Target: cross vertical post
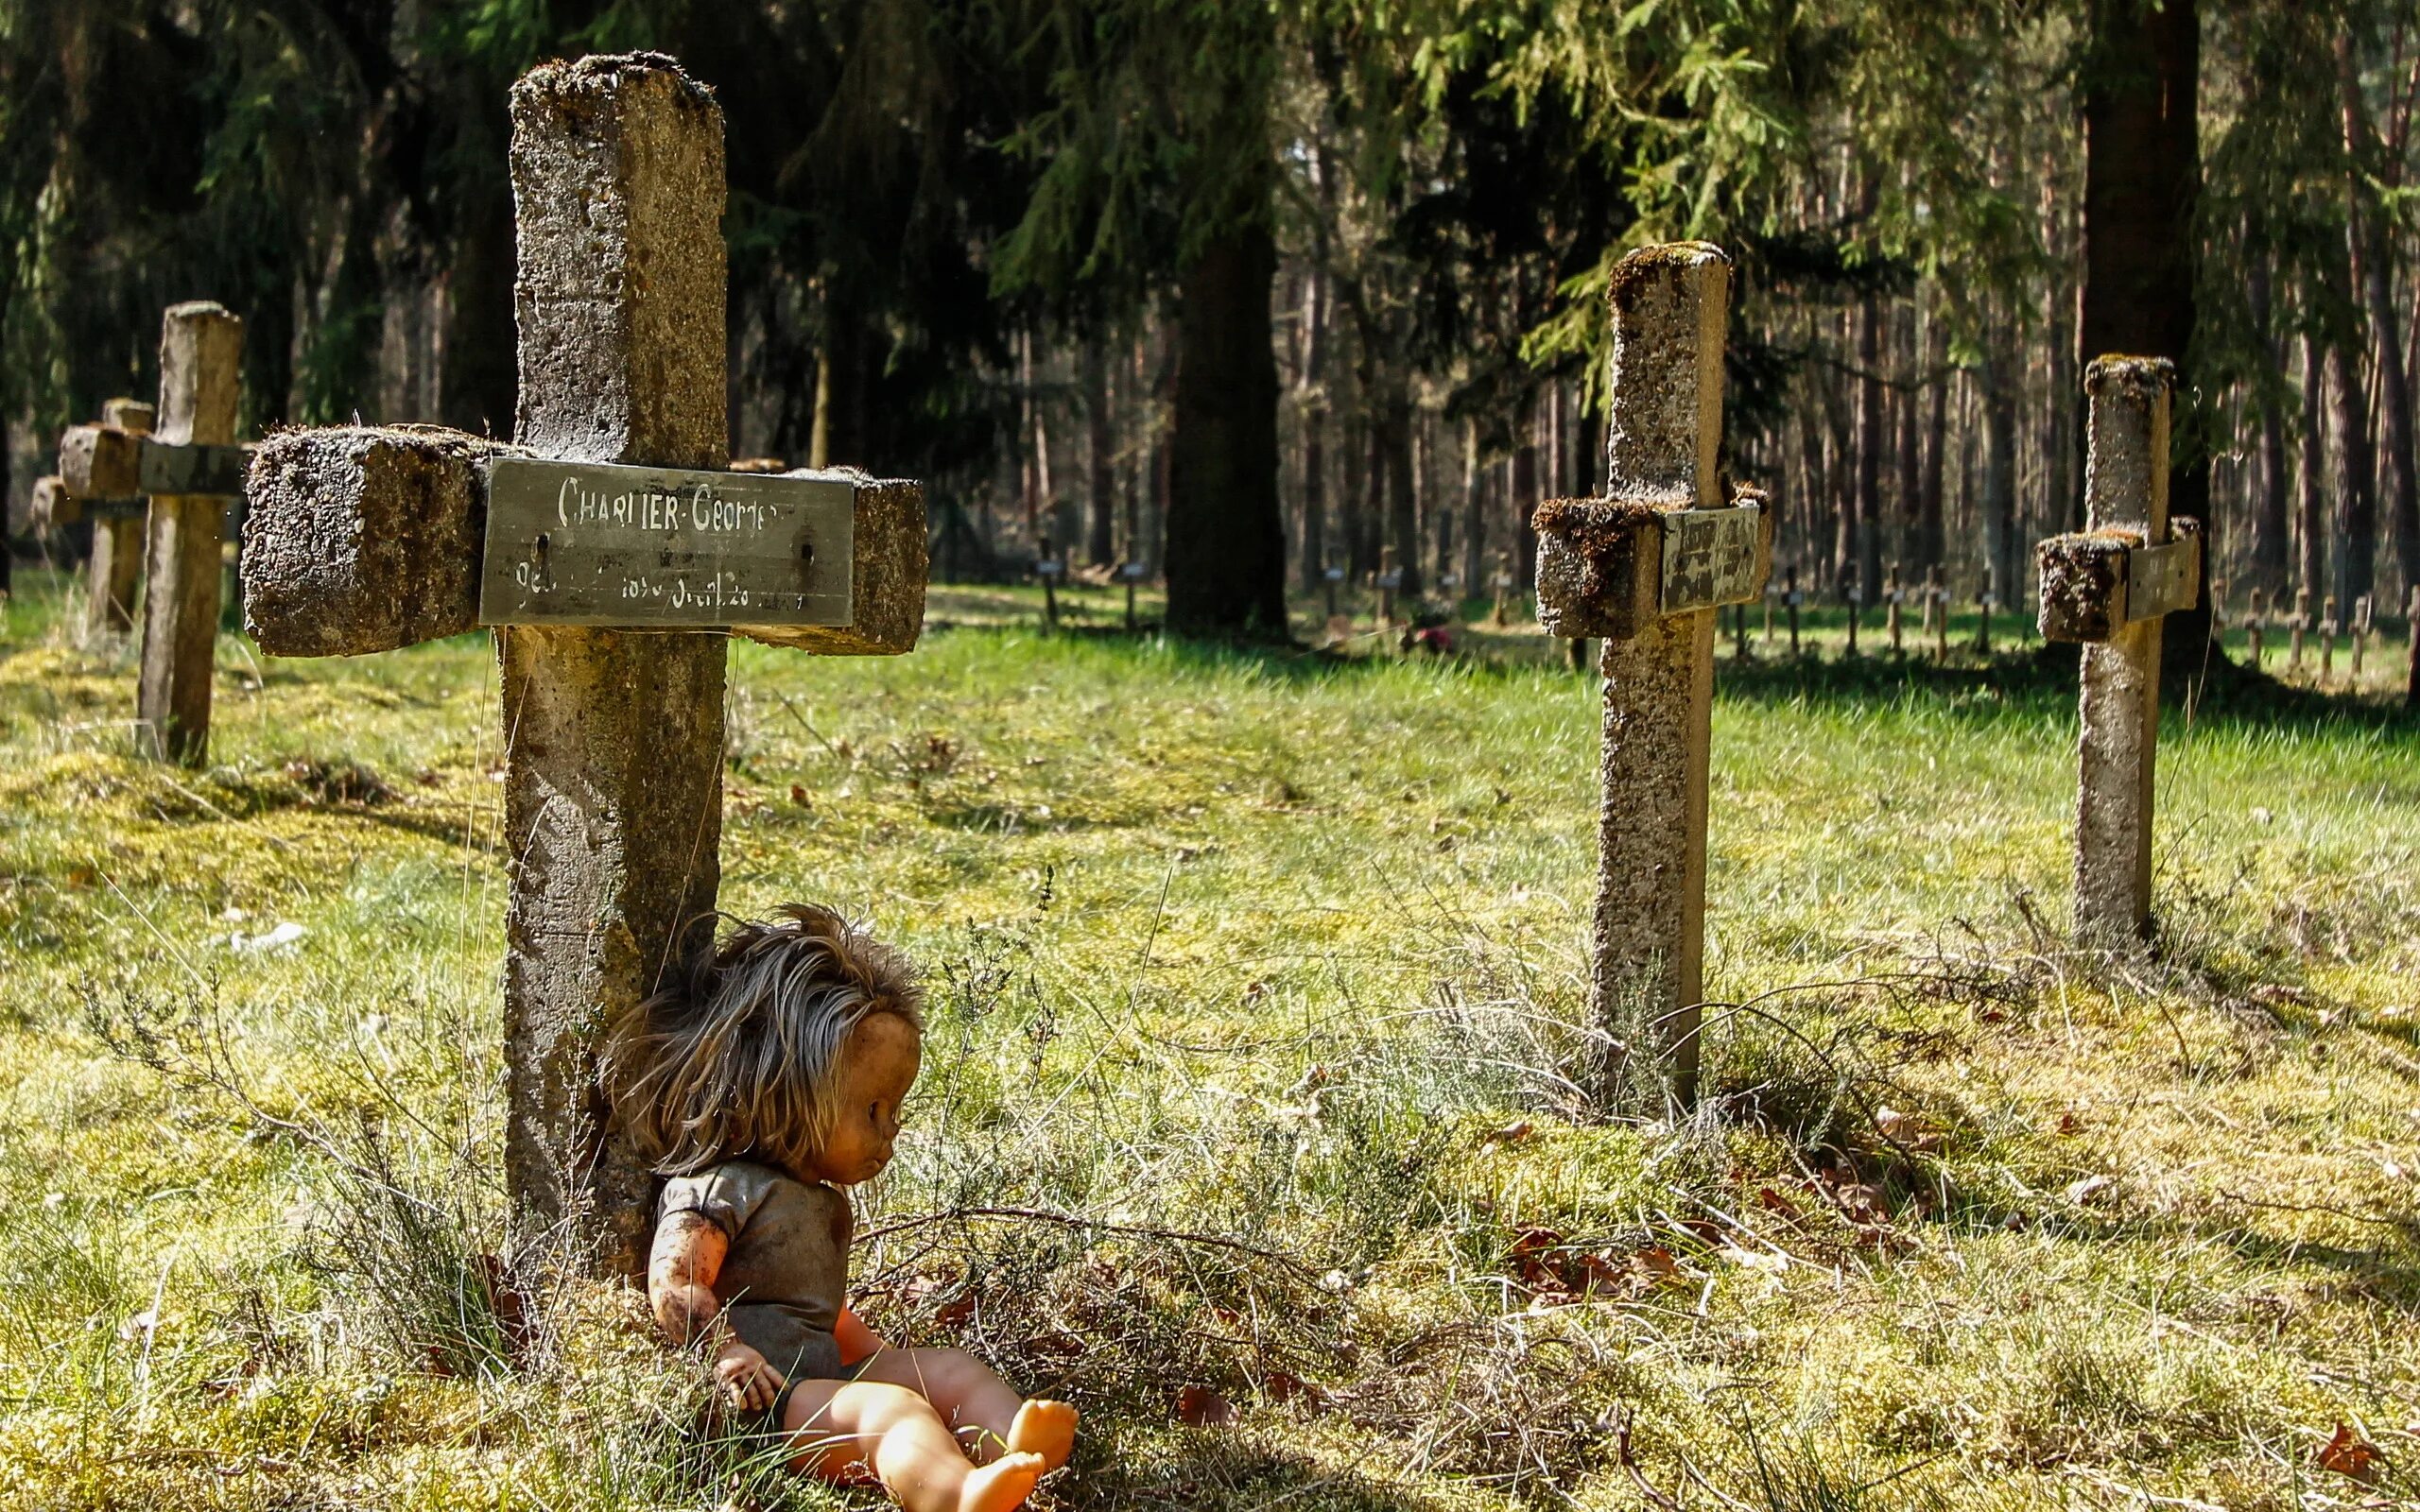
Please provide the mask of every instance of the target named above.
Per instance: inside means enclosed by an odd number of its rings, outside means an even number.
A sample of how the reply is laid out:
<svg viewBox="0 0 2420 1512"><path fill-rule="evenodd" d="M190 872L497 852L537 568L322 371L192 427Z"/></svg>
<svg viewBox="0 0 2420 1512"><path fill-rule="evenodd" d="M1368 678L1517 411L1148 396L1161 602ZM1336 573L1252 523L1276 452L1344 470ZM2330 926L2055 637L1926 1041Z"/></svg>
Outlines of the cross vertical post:
<svg viewBox="0 0 2420 1512"><path fill-rule="evenodd" d="M131 631L144 556L145 516L131 507L93 511L93 536L89 561L86 632L93 639ZM122 397L106 402L102 424L134 435L147 435L154 429L155 406Z"/></svg>
<svg viewBox="0 0 2420 1512"><path fill-rule="evenodd" d="M271 655L351 657L493 627L501 675L510 888L503 989L507 1068L506 1172L518 1236L574 1266L634 1275L644 1258L650 1175L615 1132L595 1070L603 1034L710 945L718 879L727 635L830 655L896 655L914 648L923 623L927 519L920 485L839 470L779 473L727 468L723 126L719 107L667 57L634 54L542 65L514 85L510 103L518 251L519 400L514 444L433 428L340 427L283 432L261 445L250 467L243 579L247 627Z"/></svg>
<svg viewBox="0 0 2420 1512"><path fill-rule="evenodd" d="M2151 931L2152 843L2162 618L2193 605L2201 577L2199 523L2170 520L2169 510L2169 413L2174 369L2163 359L2109 356L2092 362L2084 379L2089 401L2085 532L2041 542L2041 628L2047 640L2083 642L2080 699L2079 787L2074 872L2076 930L2085 939L2112 942L2140 938Z"/></svg>
<svg viewBox="0 0 2420 1512"><path fill-rule="evenodd" d="M1892 651L1896 656L1903 652L1903 591L1899 562L1894 560L1889 564L1885 592L1887 608L1886 625Z"/></svg>
<svg viewBox="0 0 2420 1512"><path fill-rule="evenodd" d="M2265 592L2256 587L2250 591L2248 611L2245 623L2247 652L2255 670L2263 669L2264 656L2263 637L2266 621Z"/></svg>
<svg viewBox="0 0 2420 1512"><path fill-rule="evenodd" d="M195 766L207 758L216 641L222 600L224 494L153 493L149 501L144 626L137 708L142 739L155 756ZM156 433L168 447L226 446L233 440L239 398L243 322L216 302L199 301L172 305L164 317Z"/></svg>
<svg viewBox="0 0 2420 1512"><path fill-rule="evenodd" d="M1614 271L1608 491L1600 498L1548 501L1537 509L1539 617L1546 630L1564 637L1602 636L1602 731L1599 886L1593 922L1591 1013L1608 1046L1590 1091L1601 1103L1651 1102L1655 1112L1694 1103L1698 1075L1714 639L1720 607L1757 597L1770 572L1772 511L1754 490L1729 490L1721 470L1721 406L1730 259L1710 244L1685 243L1634 251Z"/></svg>
<svg viewBox="0 0 2420 1512"><path fill-rule="evenodd" d="M611 1267L631 1271L646 1237L648 1172L630 1152L606 1138L593 1066L599 1033L710 944L718 882L726 642L722 636L529 624L498 634L507 756L506 833L514 874L507 918L508 1178L523 1223L576 1232L592 1213ZM723 121L717 104L667 60L639 56L542 65L511 88L510 163L517 229L518 444L547 459L704 469L727 465Z"/></svg>

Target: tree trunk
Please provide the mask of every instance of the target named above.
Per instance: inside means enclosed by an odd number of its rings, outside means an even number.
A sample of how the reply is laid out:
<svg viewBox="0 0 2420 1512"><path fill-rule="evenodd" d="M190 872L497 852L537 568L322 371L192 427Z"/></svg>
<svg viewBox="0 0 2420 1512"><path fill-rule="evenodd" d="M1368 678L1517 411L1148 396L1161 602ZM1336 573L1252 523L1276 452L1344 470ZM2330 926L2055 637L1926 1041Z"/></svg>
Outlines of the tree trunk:
<svg viewBox="0 0 2420 1512"><path fill-rule="evenodd" d="M2271 593L2283 593L2288 582L2290 521L2284 422L2278 389L2284 369L2284 354L2275 335L2270 251L2256 249L2249 269L2247 292L2257 341L2274 371L2256 373L2251 381L2260 421L2251 556L2253 584Z"/></svg>
<svg viewBox="0 0 2420 1512"><path fill-rule="evenodd" d="M2325 372L2319 338L2306 331L2302 345L2301 452L2297 518L2299 549L2294 586L2316 607L2325 590L2326 512L2322 479L2325 457L2324 429Z"/></svg>
<svg viewBox="0 0 2420 1512"><path fill-rule="evenodd" d="M2420 478L2415 477L2412 407L2391 279L2393 267L2386 218L2368 190L2366 174L2374 159L2372 134L2349 33L2339 31L2334 43L2346 145L2350 218L2348 228L2372 333L2378 385L2378 422L2393 539L2405 581L2420 583ZM2349 615L2352 599L2342 600Z"/></svg>
<svg viewBox="0 0 2420 1512"><path fill-rule="evenodd" d="M1536 537L1531 518L1541 501L1535 394L1525 395L1518 407L1514 425L1515 448L1512 457L1508 504L1512 517L1516 582L1525 592L1534 585Z"/></svg>
<svg viewBox="0 0 2420 1512"><path fill-rule="evenodd" d="M1860 370L1857 398L1858 449L1856 474L1854 584L1845 581L1836 585L1843 599L1852 585L1870 597L1879 577L1885 518L1881 506L1881 480L1886 434L1885 386L1881 378L1883 317L1878 296L1868 295L1858 313L1858 349Z"/></svg>
<svg viewBox="0 0 2420 1512"><path fill-rule="evenodd" d="M1111 566L1115 560L1115 450L1114 420L1106 352L1102 338L1094 335L1083 343L1083 364L1086 393L1089 493L1087 557L1091 566Z"/></svg>
<svg viewBox="0 0 2420 1512"><path fill-rule="evenodd" d="M1983 371L1985 454L1981 490L1981 515L1983 526L1985 587L2000 605L2014 602L2016 494L2015 482L2017 408L2016 358L2009 349L2014 342L2014 331L2004 325L1995 333Z"/></svg>
<svg viewBox="0 0 2420 1512"><path fill-rule="evenodd" d="M2207 570L2220 543L2219 523L2208 518L2208 456L2187 362L2195 325L2194 281L2197 239L2199 30L2197 0L2089 0L2089 42L2083 67L2085 172L2083 220L2084 271L2078 355L2084 362L2109 352L2166 357L2179 368L2172 434L2179 442L2170 475L2170 514L2204 521L2203 588L2194 609L2167 616L2163 635L2165 665L2196 678L2212 658ZM2081 417L2084 401L2080 391L2071 397Z"/></svg>
<svg viewBox="0 0 2420 1512"><path fill-rule="evenodd" d="M1386 513L1386 542L1393 548L1395 567L1402 575L1399 595L1416 595L1420 591L1422 558L1413 452L1413 413L1408 389L1400 382L1391 385L1379 423L1387 455Z"/></svg>
<svg viewBox="0 0 2420 1512"><path fill-rule="evenodd" d="M1893 539L1888 547L1890 558L1904 565L1916 526L1922 489L1922 453L1919 425L1920 374L1923 352L1917 341L1915 309L1911 302L1905 321L1904 386L1893 391L1893 400L1896 410L1895 481ZM1878 578L1865 584L1868 602L1877 602L1882 585Z"/></svg>
<svg viewBox="0 0 2420 1512"><path fill-rule="evenodd" d="M2369 406L2360 370L2361 342L2354 332L2342 332L2327 344L2327 370L2339 443L2338 489L2340 550L2336 564L2334 591L2342 612L2348 614L2355 600L2370 592L2374 580L2377 530L2376 454L2372 442Z"/></svg>
<svg viewBox="0 0 2420 1512"><path fill-rule="evenodd" d="M1304 457L1303 528L1299 547L1299 574L1305 589L1318 592L1327 550L1325 475L1325 435L1328 420L1326 394L1321 378L1326 344L1324 278L1316 266L1307 273L1305 283L1302 359L1299 388Z"/></svg>
<svg viewBox="0 0 2420 1512"><path fill-rule="evenodd" d="M1285 589L1285 548L1277 484L1277 379L1271 336L1271 291L1277 261L1273 240L1267 224L1255 221L1225 231L1208 244L1182 276L1167 536L1167 621L1173 630L1282 640L1289 639Z"/></svg>
<svg viewBox="0 0 2420 1512"><path fill-rule="evenodd" d="M1475 595L1493 586L1484 580L1485 521L1479 436L1476 421L1465 420L1462 432L1462 571L1465 596Z"/></svg>
<svg viewBox="0 0 2420 1512"><path fill-rule="evenodd" d="M1946 321L1938 318L1933 321L1927 347L1928 389L1924 469L1913 548L1912 572L1906 576L1907 581L1918 581L1924 570L1943 561L1945 542L1945 506L1947 400L1950 379L1945 368L1948 350Z"/></svg>

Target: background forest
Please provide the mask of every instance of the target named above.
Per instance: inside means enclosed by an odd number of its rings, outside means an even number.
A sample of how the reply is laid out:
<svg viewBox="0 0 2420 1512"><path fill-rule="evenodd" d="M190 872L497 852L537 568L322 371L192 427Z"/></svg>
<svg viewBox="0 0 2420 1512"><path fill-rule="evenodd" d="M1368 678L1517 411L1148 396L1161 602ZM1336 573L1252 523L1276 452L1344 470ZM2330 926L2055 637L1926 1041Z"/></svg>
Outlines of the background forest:
<svg viewBox="0 0 2420 1512"><path fill-rule="evenodd" d="M1282 626L1282 593L1333 561L1358 577L1392 545L1414 588L1473 591L1506 552L1526 583L1531 504L1600 481L1601 279L1629 246L1688 235L1720 241L1740 263L1732 432L1738 471L1772 488L1784 513L1779 558L1834 595L1942 561L1958 594L2023 603L2031 540L2080 517L2079 357L2118 349L2177 355L2187 370L2176 508L2213 516L2217 577L2397 609L2420 570L2411 382L2420 352L2408 180L2420 27L2397 0L2007 0L1946 7L1917 0L1302 0L1265 6L1077 0L614 0L4 1L0 6L0 386L12 521L61 429L116 392L148 393L161 306L206 296L245 315L250 424L423 421L509 432L514 378L504 91L531 61L580 50L659 47L717 89L730 121L734 451L928 478L940 574L970 580L1025 571L1048 535L1093 566L1135 559L1167 574L1172 626L1218 630Z"/></svg>

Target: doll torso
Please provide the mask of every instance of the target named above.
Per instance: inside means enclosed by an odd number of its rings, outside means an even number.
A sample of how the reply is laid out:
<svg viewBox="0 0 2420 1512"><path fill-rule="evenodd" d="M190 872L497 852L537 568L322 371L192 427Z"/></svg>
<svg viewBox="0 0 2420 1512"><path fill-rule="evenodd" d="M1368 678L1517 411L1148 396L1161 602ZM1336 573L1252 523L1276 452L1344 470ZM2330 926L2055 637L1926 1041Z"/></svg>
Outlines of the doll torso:
<svg viewBox="0 0 2420 1512"><path fill-rule="evenodd" d="M834 1379L842 1367L833 1332L843 1302L853 1220L849 1198L828 1185L801 1182L769 1166L742 1160L727 1162L667 1181L659 1207L659 1222L675 1212L695 1211L720 1228L731 1242L714 1289L726 1305L733 1332L790 1380Z"/></svg>

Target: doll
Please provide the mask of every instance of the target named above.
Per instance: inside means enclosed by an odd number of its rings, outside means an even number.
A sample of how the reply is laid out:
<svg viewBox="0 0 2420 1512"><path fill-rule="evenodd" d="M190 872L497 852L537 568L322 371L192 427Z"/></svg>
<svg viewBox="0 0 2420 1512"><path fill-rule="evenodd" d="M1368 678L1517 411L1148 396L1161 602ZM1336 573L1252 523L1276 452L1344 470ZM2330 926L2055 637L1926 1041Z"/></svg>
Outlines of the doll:
<svg viewBox="0 0 2420 1512"><path fill-rule="evenodd" d="M617 1029L606 1061L607 1086L625 1131L666 1181L647 1276L651 1313L667 1338L711 1350L713 1377L725 1400L785 1439L796 1469L838 1481L872 1474L908 1512L1007 1512L1024 1503L1041 1476L1065 1463L1078 1417L1066 1402L1025 1399L964 1350L894 1349L849 1313L843 1297L853 1218L845 1189L873 1177L891 1159L901 1105L920 1067L921 991L908 961L823 907L790 905L772 921L737 926L683 988L657 993Z"/></svg>

